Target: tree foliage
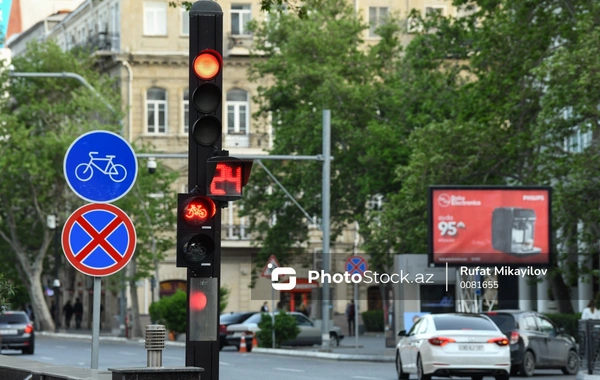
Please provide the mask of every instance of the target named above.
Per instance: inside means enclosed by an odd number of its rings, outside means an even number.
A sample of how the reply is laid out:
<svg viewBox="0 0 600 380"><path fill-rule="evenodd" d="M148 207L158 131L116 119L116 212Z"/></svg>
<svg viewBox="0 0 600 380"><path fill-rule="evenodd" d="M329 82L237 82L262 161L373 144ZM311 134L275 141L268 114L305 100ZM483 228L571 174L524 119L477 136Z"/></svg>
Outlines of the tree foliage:
<svg viewBox="0 0 600 380"><path fill-rule="evenodd" d="M16 268L28 291L36 318L45 328L54 329L54 324L44 300L41 278L44 268L44 260L53 236L46 224L46 216L50 214L58 215L59 220L64 221L73 210L82 203L67 188L63 173L63 161L65 152L74 139L82 133L96 129L116 131L121 114L109 113L93 94L76 80L61 78L9 78L7 69L0 67L0 83L4 94L0 99L0 237L10 248L1 253L4 260L16 262ZM38 44L32 43L25 54L13 59L12 64L16 72L75 72L87 80L116 110L120 109L120 100L116 93L113 80L94 71L92 60L88 57L66 53L53 43Z"/></svg>
<svg viewBox="0 0 600 380"><path fill-rule="evenodd" d="M259 59L253 64L252 78L260 83L256 119L273 124L274 154L319 154L321 150L321 110L332 109L332 224L334 237L348 221L359 221L364 250L370 254L372 267L379 270L389 268L394 253L427 252L427 188L431 185L553 185L553 226L556 232L553 254L561 264L552 272L552 290L562 313L571 311L565 291L586 268L577 268L575 255L600 253L598 174L600 155L598 151L600 88L598 43L600 3L553 0L454 0L459 10L457 17L434 14L425 18L418 12L411 13L420 30L403 49L401 24L393 18L377 31L382 38L375 44L365 44L361 37L366 26L347 4L339 0L305 1L306 17L301 19L294 13L278 13L253 28ZM307 220L263 172L255 169L243 206L262 245L259 262L275 252L283 263L302 250L300 242L308 240ZM320 164L290 162L266 165L311 215L320 215ZM365 210L365 204L373 194L381 194L386 201L382 211ZM573 146L576 137L586 136L593 130L593 141L589 147Z"/></svg>

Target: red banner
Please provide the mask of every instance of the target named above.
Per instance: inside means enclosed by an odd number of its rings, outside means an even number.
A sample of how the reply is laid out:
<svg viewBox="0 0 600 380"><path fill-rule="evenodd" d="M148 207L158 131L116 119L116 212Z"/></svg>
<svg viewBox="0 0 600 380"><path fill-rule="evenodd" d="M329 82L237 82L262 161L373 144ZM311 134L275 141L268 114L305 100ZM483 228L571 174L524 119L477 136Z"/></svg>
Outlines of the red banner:
<svg viewBox="0 0 600 380"><path fill-rule="evenodd" d="M495 265L546 265L550 263L550 188L521 188L507 187L503 188L431 187L429 193L429 212L430 262L438 265L447 263L451 265L478 265L482 264Z"/></svg>

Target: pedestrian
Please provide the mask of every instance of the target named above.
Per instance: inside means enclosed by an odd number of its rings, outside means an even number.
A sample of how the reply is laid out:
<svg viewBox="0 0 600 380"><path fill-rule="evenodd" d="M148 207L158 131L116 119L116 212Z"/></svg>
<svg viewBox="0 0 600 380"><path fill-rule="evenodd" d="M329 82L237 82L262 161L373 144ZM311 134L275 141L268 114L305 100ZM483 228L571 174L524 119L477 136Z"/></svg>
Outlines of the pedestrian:
<svg viewBox="0 0 600 380"><path fill-rule="evenodd" d="M70 328L70 324L73 314L74 310L70 300L68 300L64 306L63 309L63 313L65 317L65 325L67 329Z"/></svg>
<svg viewBox="0 0 600 380"><path fill-rule="evenodd" d="M351 300L348 304L346 309L346 313L345 314L348 322L349 336L353 336L353 334L355 323L355 312L356 312L354 300Z"/></svg>
<svg viewBox="0 0 600 380"><path fill-rule="evenodd" d="M260 311L264 313L269 312L269 310L267 301L266 300L262 306L261 305L261 309Z"/></svg>
<svg viewBox="0 0 600 380"><path fill-rule="evenodd" d="M73 311L75 315L76 329L80 329L83 315L83 306L79 298L76 298L75 305L74 303Z"/></svg>
<svg viewBox="0 0 600 380"><path fill-rule="evenodd" d="M298 310L300 312L306 316L309 317L309 313L306 304L302 303L301 303Z"/></svg>
<svg viewBox="0 0 600 380"><path fill-rule="evenodd" d="M581 318L582 320L595 319L600 319L600 312L596 307L595 301L594 300L590 300L587 306L582 312Z"/></svg>

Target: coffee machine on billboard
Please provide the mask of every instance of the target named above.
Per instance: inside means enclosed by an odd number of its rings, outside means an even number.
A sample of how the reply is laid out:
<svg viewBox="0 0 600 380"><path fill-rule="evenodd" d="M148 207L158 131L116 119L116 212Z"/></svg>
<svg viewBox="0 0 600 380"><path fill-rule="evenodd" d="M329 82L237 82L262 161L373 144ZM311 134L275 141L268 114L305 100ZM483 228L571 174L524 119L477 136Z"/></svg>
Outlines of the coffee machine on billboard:
<svg viewBox="0 0 600 380"><path fill-rule="evenodd" d="M534 255L541 253L541 248L534 246L534 236L536 217L535 211L532 209L510 207L495 208L492 215L492 247L497 250L505 253L520 256Z"/></svg>

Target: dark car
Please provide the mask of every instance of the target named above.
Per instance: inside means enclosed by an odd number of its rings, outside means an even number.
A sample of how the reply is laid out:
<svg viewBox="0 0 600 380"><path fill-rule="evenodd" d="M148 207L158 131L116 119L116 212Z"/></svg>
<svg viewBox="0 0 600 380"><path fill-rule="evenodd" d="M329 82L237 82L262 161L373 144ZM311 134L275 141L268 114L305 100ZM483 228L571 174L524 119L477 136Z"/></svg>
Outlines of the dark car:
<svg viewBox="0 0 600 380"><path fill-rule="evenodd" d="M510 310L500 310L486 313L496 324L509 340L511 352L511 373L529 377L533 375L535 369L561 369L564 374L575 375L579 367L579 359L575 338L565 333L563 328L558 327L544 315L532 311Z"/></svg>
<svg viewBox="0 0 600 380"><path fill-rule="evenodd" d="M219 333L220 351L224 347L228 345L227 338L227 326L234 324L242 323L251 316L255 314L255 312L232 312L230 313L222 314L220 317L220 326Z"/></svg>
<svg viewBox="0 0 600 380"><path fill-rule="evenodd" d="M33 324L29 319L25 312L17 311L6 311L2 314L0 314L0 331L1 349L12 349L21 350L23 354L34 354L34 349L35 341Z"/></svg>

